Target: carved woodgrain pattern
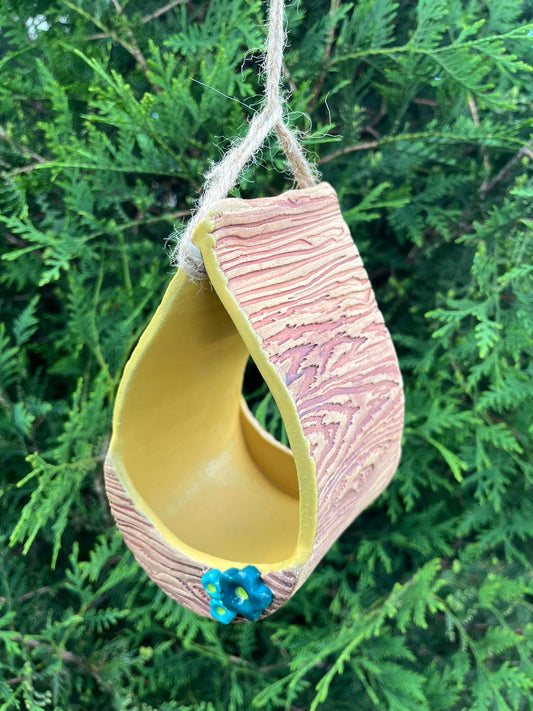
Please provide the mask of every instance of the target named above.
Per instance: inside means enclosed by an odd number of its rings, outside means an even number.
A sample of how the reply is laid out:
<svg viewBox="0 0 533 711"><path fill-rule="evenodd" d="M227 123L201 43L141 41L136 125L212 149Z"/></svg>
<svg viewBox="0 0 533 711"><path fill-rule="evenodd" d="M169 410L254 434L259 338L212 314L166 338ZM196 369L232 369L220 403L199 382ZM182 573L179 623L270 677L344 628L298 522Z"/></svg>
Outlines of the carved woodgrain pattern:
<svg viewBox="0 0 533 711"><path fill-rule="evenodd" d="M403 394L401 377L393 345L380 313L360 257L342 218L334 190L326 183L313 188L285 193L281 197L244 201L221 201L219 209L211 215L216 258L228 281L228 286L262 342L262 348L285 381L295 403L304 434L309 442L317 473L318 519L313 552L300 577L300 585L338 536L385 488L398 464L403 423Z"/></svg>
<svg viewBox="0 0 533 711"><path fill-rule="evenodd" d="M106 492L110 503L111 510L121 534L139 564L156 584L170 597L185 607L205 617L210 617L210 599L201 584L201 578L208 568L187 556L169 544L160 534L148 518L136 508L116 473L112 461L111 455L108 454L104 467ZM267 617L281 607L292 595L297 585L297 579L292 571L264 574L263 579L274 594L274 600L262 617Z"/></svg>
<svg viewBox="0 0 533 711"><path fill-rule="evenodd" d="M201 578L205 569L196 562L167 543L146 516L136 508L116 474L109 454L105 463L105 485L112 512L118 527L126 543L133 553L136 560L154 582L169 596L196 613L209 617L209 599L201 584Z"/></svg>

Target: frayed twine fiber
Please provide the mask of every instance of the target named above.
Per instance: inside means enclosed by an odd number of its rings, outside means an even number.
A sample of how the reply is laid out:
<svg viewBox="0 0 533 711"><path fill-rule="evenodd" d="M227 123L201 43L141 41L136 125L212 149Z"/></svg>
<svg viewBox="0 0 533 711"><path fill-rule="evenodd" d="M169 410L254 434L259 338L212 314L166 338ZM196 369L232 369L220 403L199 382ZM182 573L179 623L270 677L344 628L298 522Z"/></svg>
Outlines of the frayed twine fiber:
<svg viewBox="0 0 533 711"><path fill-rule="evenodd" d="M282 72L285 36L284 31L284 0L271 0L264 66L266 75L265 86L265 103L263 109L252 118L246 136L241 140L206 174L204 190L196 212L189 222L178 244L171 255L171 263L180 267L194 281L205 278L205 269L200 251L191 241L192 234L197 225L206 217L215 203L226 197L228 193L235 185L243 169L257 152L271 131L275 130L282 149L286 156L291 170L299 188L312 187L317 181L317 172L306 160L304 150L298 139L283 120L283 101L280 94L280 84Z"/></svg>

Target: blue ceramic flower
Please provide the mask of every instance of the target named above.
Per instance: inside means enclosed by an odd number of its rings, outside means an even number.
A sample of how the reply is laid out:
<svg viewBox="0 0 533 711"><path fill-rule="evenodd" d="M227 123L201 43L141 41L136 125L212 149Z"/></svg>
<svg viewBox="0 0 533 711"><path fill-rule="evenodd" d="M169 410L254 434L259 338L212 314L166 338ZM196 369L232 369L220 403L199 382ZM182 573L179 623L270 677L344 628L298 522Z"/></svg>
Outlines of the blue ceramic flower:
<svg viewBox="0 0 533 711"><path fill-rule="evenodd" d="M273 598L271 590L262 582L260 572L253 566L247 566L242 570L233 567L221 574L220 585L222 592L222 599L225 606L229 609L241 615L250 621L256 621L271 603Z"/></svg>
<svg viewBox="0 0 533 711"><path fill-rule="evenodd" d="M236 617L236 613L227 609L221 601L216 599L212 599L210 605L210 611L213 618L220 622L224 624L228 624Z"/></svg>
<svg viewBox="0 0 533 711"><path fill-rule="evenodd" d="M208 594L213 598L221 600L222 592L220 586L220 578L221 574L219 570L213 569L204 574L201 580L202 585Z"/></svg>
<svg viewBox="0 0 533 711"><path fill-rule="evenodd" d="M247 566L242 570L233 567L224 572L214 569L205 573L202 579L202 585L212 599L210 608L212 616L219 621L228 624L238 613L250 621L256 621L271 603L274 595L269 588L262 582L259 570L253 566Z"/></svg>

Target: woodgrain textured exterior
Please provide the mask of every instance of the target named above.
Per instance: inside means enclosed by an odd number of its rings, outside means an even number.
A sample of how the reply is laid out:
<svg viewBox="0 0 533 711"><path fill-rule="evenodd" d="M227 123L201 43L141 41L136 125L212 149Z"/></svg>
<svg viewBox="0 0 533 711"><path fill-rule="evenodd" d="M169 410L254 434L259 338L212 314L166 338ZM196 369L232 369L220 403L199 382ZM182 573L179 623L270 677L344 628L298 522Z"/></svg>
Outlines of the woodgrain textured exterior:
<svg viewBox="0 0 533 711"><path fill-rule="evenodd" d="M398 464L403 423L403 397L401 377L394 349L359 255L341 215L335 192L327 183L308 189L288 192L276 198L249 200L228 199L220 202L210 215L209 222L196 230L195 241L202 251L208 274L220 298L239 329L238 319L246 319L271 369L263 374L269 386L274 379L294 406L309 453L293 449L299 477L299 458L311 457L315 469L314 496L308 496L309 485L301 481L300 524L313 517L315 533L305 555L280 569L262 569L263 579L275 594L274 602L264 615L271 614L296 592L332 544L363 509L369 505L388 484ZM106 463L106 485L113 513L121 531L140 564L166 593L197 613L209 615L209 601L199 582L208 565L186 555L161 535L122 478L116 474L111 454ZM317 509L311 514L308 509L311 501Z"/></svg>

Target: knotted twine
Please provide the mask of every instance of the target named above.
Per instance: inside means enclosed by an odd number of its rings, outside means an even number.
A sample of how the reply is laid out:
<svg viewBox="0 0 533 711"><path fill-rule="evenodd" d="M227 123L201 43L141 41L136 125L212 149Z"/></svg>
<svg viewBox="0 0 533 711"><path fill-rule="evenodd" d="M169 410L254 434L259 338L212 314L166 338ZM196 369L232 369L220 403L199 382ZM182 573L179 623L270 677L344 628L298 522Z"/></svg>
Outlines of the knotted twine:
<svg viewBox="0 0 533 711"><path fill-rule="evenodd" d="M223 158L220 162L212 167L205 176L205 186L196 211L187 226L171 257L172 263L177 265L194 281L204 278L206 274L200 250L192 243L191 239L194 229L209 213L217 202L226 197L229 191L235 186L242 171L260 148L270 133L275 130L282 149L288 161L292 173L299 188L312 187L317 181L316 171L307 162L303 148L295 134L288 126L283 117L283 101L280 91L280 86L283 64L283 52L285 40L284 25L284 0L271 0L270 4L268 30L264 63L265 71L265 101L262 110L255 115L250 122L248 132Z"/></svg>

